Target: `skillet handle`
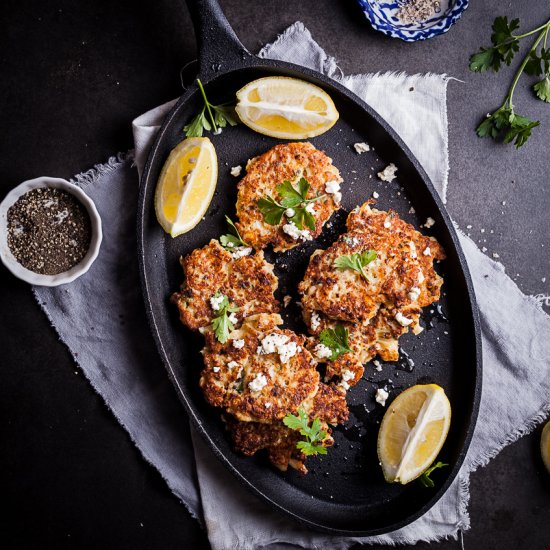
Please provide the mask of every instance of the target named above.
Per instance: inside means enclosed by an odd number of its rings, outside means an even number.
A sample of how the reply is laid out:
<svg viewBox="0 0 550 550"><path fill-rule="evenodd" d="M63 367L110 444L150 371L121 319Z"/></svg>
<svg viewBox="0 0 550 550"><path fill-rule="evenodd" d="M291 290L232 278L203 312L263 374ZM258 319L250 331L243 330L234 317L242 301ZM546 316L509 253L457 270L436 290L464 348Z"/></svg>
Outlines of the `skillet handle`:
<svg viewBox="0 0 550 550"><path fill-rule="evenodd" d="M195 32L198 47L199 69L199 75L206 80L208 76L220 71L225 64L238 62L243 65L243 61L252 56L240 42L225 16L217 0L186 0Z"/></svg>

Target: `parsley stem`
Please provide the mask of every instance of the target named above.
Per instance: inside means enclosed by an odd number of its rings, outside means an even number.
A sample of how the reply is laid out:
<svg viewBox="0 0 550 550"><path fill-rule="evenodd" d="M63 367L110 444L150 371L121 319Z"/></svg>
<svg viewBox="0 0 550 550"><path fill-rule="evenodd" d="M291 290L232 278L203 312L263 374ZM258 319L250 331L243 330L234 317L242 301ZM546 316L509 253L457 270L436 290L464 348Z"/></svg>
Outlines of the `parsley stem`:
<svg viewBox="0 0 550 550"><path fill-rule="evenodd" d="M215 133L218 131L217 125L216 124L208 101L206 96L205 91L201 82L200 79L197 79L197 83L202 95L207 111Z"/></svg>
<svg viewBox="0 0 550 550"><path fill-rule="evenodd" d="M513 111L514 108L512 100L515 88L529 60L531 53L536 50L538 45L546 34L547 34L550 23L550 20L547 24L542 26L541 29L543 29L528 52L518 70L515 76L506 98L501 108L506 106L508 104L509 108Z"/></svg>
<svg viewBox="0 0 550 550"><path fill-rule="evenodd" d="M550 28L550 20L544 24L528 32L521 35L513 35L513 38L518 39L518 40L524 38L544 29L546 29Z"/></svg>

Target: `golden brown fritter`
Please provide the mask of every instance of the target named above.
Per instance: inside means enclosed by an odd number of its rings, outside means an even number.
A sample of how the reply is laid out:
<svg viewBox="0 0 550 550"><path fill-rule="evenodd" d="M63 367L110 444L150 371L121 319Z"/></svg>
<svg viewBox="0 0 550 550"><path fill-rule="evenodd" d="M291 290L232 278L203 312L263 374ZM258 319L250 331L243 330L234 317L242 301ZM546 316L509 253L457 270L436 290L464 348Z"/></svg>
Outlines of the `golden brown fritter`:
<svg viewBox="0 0 550 550"><path fill-rule="evenodd" d="M433 269L433 261L445 259L444 251L434 238L424 236L394 213L371 209L369 201L349 215L347 223L349 231L325 251L319 250L313 253L303 281L298 286L302 295L303 317L313 337L308 340L308 347L319 362L323 361L322 352L317 353L320 332L340 324L348 330L350 351L333 361L327 360L327 379L337 377L341 379L340 385L345 389L355 384L362 376L364 364L378 355L385 361L395 361L399 359L398 338L410 329L417 335L421 330L419 319L422 308L431 304L439 298L442 279ZM338 257L367 251L376 250L376 259L365 267L366 278L356 271L336 268L333 263Z"/></svg>
<svg viewBox="0 0 550 550"><path fill-rule="evenodd" d="M232 332L228 341L224 345L217 341L212 332L206 332L206 346L203 353L205 367L200 377L200 385L207 400L211 405L221 407L241 421L272 422L283 418L290 413L295 414L300 406L317 392L319 378L315 361L304 345L305 337L277 327L282 322L278 315L261 315L256 317L246 319L241 328Z"/></svg>
<svg viewBox="0 0 550 550"><path fill-rule="evenodd" d="M231 304L240 308L235 314L240 323L245 317L261 313L274 313L279 311L279 306L273 294L279 282L273 273L273 266L266 261L261 251L234 259L231 253L222 248L218 241L212 240L205 247L195 250L180 261L183 268L185 279L180 291L172 295L172 300L178 307L182 323L191 329L196 330L210 325L215 314L210 299L218 292L227 296Z"/></svg>
<svg viewBox="0 0 550 550"><path fill-rule="evenodd" d="M296 443L303 439L300 433L287 427L280 421L269 424L258 422L240 422L228 415L224 419L233 440L235 449L249 457L266 448L269 461L282 471L286 471L289 466L304 474L308 473L305 464L306 456L296 447ZM336 425L345 423L348 419L349 413L345 398L345 393L332 386L320 383L316 394L303 406L311 419L318 417L321 421L321 429L325 431L327 435L321 444L327 448L334 443L328 424Z"/></svg>
<svg viewBox="0 0 550 550"><path fill-rule="evenodd" d="M326 186L328 182L340 183L342 179L337 168L332 165L332 160L323 152L316 149L312 144L306 142L279 144L250 162L247 167L247 175L238 183L237 213L239 221L236 225L244 241L259 250L271 244L276 252L292 249L303 241L302 237L294 238L282 229L288 222L285 215L278 226L267 224L257 204L260 199L270 196L275 200L280 201L276 188L288 179L295 187L300 178L304 177L310 185L307 198L313 198L318 195L326 195L312 204L316 225L315 232L309 230L304 238L308 240L316 237L321 233L323 226L333 213L340 208L339 203L335 194L327 193Z"/></svg>

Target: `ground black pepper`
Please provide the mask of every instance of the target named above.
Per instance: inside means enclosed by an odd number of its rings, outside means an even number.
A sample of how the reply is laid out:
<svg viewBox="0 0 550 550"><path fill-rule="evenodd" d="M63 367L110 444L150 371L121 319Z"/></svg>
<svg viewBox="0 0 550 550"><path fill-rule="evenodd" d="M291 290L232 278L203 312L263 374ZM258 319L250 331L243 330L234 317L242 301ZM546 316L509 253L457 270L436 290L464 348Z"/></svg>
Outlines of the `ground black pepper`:
<svg viewBox="0 0 550 550"><path fill-rule="evenodd" d="M30 191L21 196L8 210L8 245L16 260L27 269L40 274L55 275L66 271L78 264L84 257L89 249L91 237L91 220L84 206L69 192L55 188L39 188Z"/></svg>

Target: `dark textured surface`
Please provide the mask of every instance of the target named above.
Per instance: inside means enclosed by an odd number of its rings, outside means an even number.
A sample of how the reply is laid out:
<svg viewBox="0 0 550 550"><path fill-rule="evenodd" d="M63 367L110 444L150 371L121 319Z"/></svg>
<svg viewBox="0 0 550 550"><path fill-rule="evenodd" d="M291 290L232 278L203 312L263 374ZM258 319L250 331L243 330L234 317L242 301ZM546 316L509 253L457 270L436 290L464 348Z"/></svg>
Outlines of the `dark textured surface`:
<svg viewBox="0 0 550 550"><path fill-rule="evenodd" d="M205 535L169 491L156 471L144 462L126 434L74 366L68 353L36 306L28 287L0 269L0 348L2 352L0 394L1 477L6 506L0 520L2 548L208 548ZM141 112L179 94L179 68L196 55L189 19L181 1L72 3L68 1L6 0L3 4L3 31L0 37L2 139L0 143L0 198L20 181L41 175L68 177L132 145L130 121ZM534 0L473 2L462 19L447 35L422 44L404 44L370 32L352 0L267 1L255 4L254 12L243 0L222 0L222 5L239 38L253 51L299 18L327 51L335 56L345 73L392 70L445 72L465 82L450 82L448 97L450 140L449 211L462 227L472 224L471 234L491 253L495 252L526 294L550 293L550 207L548 133L550 126L550 107L534 100L525 82L519 84L515 100L519 112L541 120L542 125L521 151L476 139L472 130L480 116L499 105L511 72L498 75L471 75L467 70L467 55L488 39L488 27L496 14L519 15L525 26L542 22L549 16L547 4ZM471 476L471 530L464 535L465 548L550 548L550 483L537 453L540 429L504 450L490 465ZM460 548L459 542L447 541L433 546L443 549Z"/></svg>

